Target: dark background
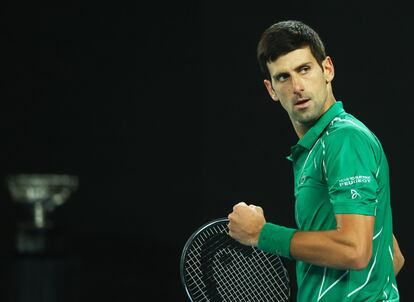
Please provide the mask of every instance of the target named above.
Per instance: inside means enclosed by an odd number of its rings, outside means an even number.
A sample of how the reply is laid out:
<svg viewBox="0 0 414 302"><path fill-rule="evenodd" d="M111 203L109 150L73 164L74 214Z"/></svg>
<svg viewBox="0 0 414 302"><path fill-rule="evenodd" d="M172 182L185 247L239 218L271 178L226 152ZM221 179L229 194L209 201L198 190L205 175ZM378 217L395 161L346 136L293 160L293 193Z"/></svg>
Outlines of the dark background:
<svg viewBox="0 0 414 302"><path fill-rule="evenodd" d="M410 280L412 246L409 236L409 208L411 201L412 148L409 143L413 109L412 78L414 46L410 43L413 27L409 9L394 1L390 4L343 1L257 1L253 3L192 1L138 3L128 2L15 2L1 3L2 85L0 123L2 141L0 171L4 179L12 173L67 173L79 176L79 189L65 204L55 210L53 217L66 251L59 260L23 259L15 253L15 230L23 209L11 200L5 185L1 187L0 205L2 277L0 296L2 301L186 301L178 270L181 250L187 239L196 228L213 218L227 216L235 202L244 201L262 205L269 221L294 227L291 165L285 157L297 139L286 114L278 104L271 101L264 88L255 57L255 47L264 28L282 19L297 19L307 22L319 32L336 67L336 76L333 84L335 97L344 102L345 109L363 120L380 138L389 159L395 232L406 259L406 265L398 277L401 301L408 299ZM51 281L41 289L37 288L39 278ZM288 269L294 281L294 263L287 262ZM22 292L34 293L28 300L22 297Z"/></svg>

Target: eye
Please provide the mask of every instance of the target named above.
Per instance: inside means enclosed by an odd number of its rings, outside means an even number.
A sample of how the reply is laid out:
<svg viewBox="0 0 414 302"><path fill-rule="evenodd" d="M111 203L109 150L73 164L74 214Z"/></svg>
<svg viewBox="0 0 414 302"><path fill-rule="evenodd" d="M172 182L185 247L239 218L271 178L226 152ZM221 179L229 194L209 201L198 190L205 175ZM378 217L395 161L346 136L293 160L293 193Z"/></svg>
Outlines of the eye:
<svg viewBox="0 0 414 302"><path fill-rule="evenodd" d="M289 77L289 75L287 74L280 74L276 77L276 81L281 82L282 82L286 81Z"/></svg>
<svg viewBox="0 0 414 302"><path fill-rule="evenodd" d="M300 68L300 73L302 74L306 74L310 69L310 67L308 66L304 66Z"/></svg>

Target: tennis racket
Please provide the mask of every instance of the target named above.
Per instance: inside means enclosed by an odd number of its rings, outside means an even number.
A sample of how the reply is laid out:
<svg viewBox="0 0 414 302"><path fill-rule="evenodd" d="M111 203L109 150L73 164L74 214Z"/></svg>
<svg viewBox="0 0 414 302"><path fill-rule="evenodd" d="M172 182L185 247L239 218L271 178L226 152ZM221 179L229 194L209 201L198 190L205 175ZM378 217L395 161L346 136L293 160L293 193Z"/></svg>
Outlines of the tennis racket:
<svg viewBox="0 0 414 302"><path fill-rule="evenodd" d="M180 266L181 280L187 295L191 302L204 302L229 301L236 302L247 301L251 302L260 301L270 302L274 301L281 302L290 300L290 283L288 273L282 261L279 256L261 251L255 247L242 245L228 235L228 219L220 218L207 223L194 232L187 241L182 252Z"/></svg>

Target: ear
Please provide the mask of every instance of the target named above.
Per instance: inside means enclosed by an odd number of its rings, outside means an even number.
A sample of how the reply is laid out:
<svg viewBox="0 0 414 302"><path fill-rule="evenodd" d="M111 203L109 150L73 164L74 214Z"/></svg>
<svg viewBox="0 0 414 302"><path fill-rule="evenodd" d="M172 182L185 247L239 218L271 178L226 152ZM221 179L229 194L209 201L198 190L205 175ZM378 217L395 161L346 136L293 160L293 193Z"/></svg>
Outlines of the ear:
<svg viewBox="0 0 414 302"><path fill-rule="evenodd" d="M324 74L326 81L326 83L330 83L333 80L334 76L334 66L332 60L328 55L322 63Z"/></svg>
<svg viewBox="0 0 414 302"><path fill-rule="evenodd" d="M276 94L276 93L273 88L272 85L271 81L267 80L266 78L264 81L264 84L270 96L274 101L278 101L279 100Z"/></svg>

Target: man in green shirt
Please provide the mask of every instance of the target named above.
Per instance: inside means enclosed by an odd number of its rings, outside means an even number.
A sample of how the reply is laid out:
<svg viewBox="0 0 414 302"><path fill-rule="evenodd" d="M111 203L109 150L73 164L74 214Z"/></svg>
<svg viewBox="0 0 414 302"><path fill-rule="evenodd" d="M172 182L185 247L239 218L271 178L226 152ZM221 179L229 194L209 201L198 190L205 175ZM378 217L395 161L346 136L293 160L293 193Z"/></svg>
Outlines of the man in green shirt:
<svg viewBox="0 0 414 302"><path fill-rule="evenodd" d="M261 207L242 202L235 205L229 216L230 235L243 244L258 246L262 250L296 260L297 282L298 286L297 302L323 301L400 301L395 277L405 262L393 233L390 188L387 159L379 140L364 124L343 109L343 104L334 97L331 83L334 77L334 68L331 58L325 54L325 48L319 36L313 29L301 22L289 20L276 23L264 31L258 45L258 61L265 78L264 84L272 99L279 102L288 114L299 139L298 143L291 148L291 155L287 158L292 161L294 174L296 229L286 228L266 221Z"/></svg>

